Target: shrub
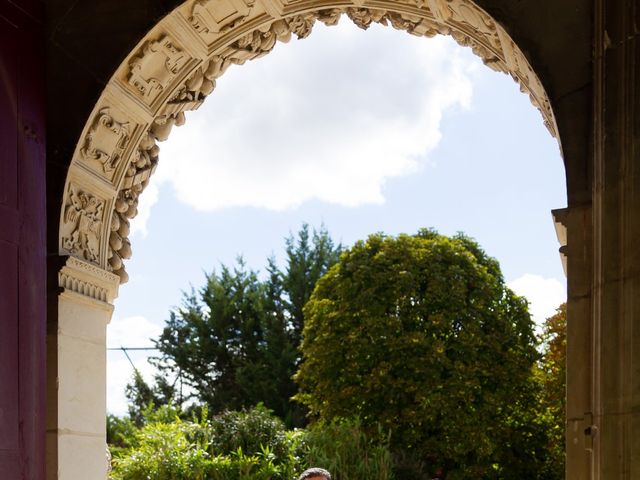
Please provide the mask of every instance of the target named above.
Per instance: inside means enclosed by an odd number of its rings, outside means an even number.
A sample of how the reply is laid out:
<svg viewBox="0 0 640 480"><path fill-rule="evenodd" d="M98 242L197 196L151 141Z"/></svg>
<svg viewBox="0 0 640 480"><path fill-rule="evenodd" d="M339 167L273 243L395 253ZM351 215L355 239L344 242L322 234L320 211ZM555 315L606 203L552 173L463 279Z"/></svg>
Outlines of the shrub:
<svg viewBox="0 0 640 480"><path fill-rule="evenodd" d="M200 435L198 430L203 429L201 425L190 422L183 422L177 418L171 423L150 423L142 427L135 435L135 441L136 445L114 460L113 479L122 480L203 480L209 477L207 473L210 465L209 456L204 445L193 440Z"/></svg>
<svg viewBox="0 0 640 480"><path fill-rule="evenodd" d="M278 459L285 456L288 449L285 424L263 406L259 405L248 411L228 411L213 417L210 422L211 434L211 451L215 454L227 455L236 452L240 449L247 455L255 455L261 452L264 447L269 448Z"/></svg>
<svg viewBox="0 0 640 480"><path fill-rule="evenodd" d="M144 413L144 425L135 431L128 443L129 447L114 450L112 479L118 480L291 480L303 469L302 460L294 453L299 450L301 434L297 432L286 432L283 423L262 406L246 412L227 412L208 420L206 408L201 414L201 418L190 421L180 420L176 410L167 405L154 412L149 409Z"/></svg>
<svg viewBox="0 0 640 480"><path fill-rule="evenodd" d="M359 420L346 420L342 419L326 424L317 424L306 432L303 447L305 451L305 463L310 466L320 466L332 472L334 479L339 480L388 480L393 478L392 469L392 457L389 447L389 438L380 428L374 436L365 433Z"/></svg>

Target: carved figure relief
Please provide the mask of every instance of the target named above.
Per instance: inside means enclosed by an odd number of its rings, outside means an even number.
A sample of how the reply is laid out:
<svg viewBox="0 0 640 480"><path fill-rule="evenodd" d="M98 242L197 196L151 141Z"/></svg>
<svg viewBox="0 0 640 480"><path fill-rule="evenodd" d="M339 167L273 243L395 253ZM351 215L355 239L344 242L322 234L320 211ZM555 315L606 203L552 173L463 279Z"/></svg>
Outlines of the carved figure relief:
<svg viewBox="0 0 640 480"><path fill-rule="evenodd" d="M99 113L87 135L84 147L80 151L85 161L100 163L102 169L105 174L110 174L114 171L119 160L124 152L130 133L129 122L121 123L114 119L109 108L103 108Z"/></svg>
<svg viewBox="0 0 640 480"><path fill-rule="evenodd" d="M176 46L168 36L164 36L158 40L147 42L143 48L142 53L130 62L129 84L139 91L146 103L151 104L186 64L190 58Z"/></svg>
<svg viewBox="0 0 640 480"><path fill-rule="evenodd" d="M62 246L68 252L77 257L95 263L99 263L100 251L100 231L102 224L104 202L88 193L81 191L71 184L68 194L68 199L64 214L63 223L61 228Z"/></svg>
<svg viewBox="0 0 640 480"><path fill-rule="evenodd" d="M250 14L254 4L253 0L211 0L196 0L193 5L189 20L197 32L205 37L225 33L242 24Z"/></svg>

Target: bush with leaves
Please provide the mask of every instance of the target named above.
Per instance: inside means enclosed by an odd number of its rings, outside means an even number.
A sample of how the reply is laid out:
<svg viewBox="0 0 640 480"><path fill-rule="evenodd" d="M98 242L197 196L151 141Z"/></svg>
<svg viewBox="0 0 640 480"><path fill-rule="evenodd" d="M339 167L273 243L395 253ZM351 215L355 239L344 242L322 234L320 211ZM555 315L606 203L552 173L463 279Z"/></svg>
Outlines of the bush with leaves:
<svg viewBox="0 0 640 480"><path fill-rule="evenodd" d="M201 416L190 421L181 419L176 408L165 406L154 411L151 405L143 413L143 426L137 429L131 421L127 424L135 429L124 447L114 449L112 479L117 480L139 480L152 478L156 480L199 480L203 479L248 480L289 480L302 470L302 458L296 455L301 436L299 432L287 432L282 422L262 406L247 412L226 412L209 420L206 409L201 412Z"/></svg>
<svg viewBox="0 0 640 480"><path fill-rule="evenodd" d="M289 442L286 436L286 429L284 423L263 406L259 405L248 411L228 411L215 416L210 420L211 436L211 448L214 452L226 455L240 450L249 455L259 454L266 447L279 458L286 456L289 446Z"/></svg>
<svg viewBox="0 0 640 480"><path fill-rule="evenodd" d="M306 464L312 466L321 466L329 470L335 480L353 480L357 479L378 480L389 480L393 478L393 460L389 445L389 436L380 427L373 435L365 433L360 421L356 419L348 420L341 419L328 423L319 423L308 429L304 436L304 456Z"/></svg>
<svg viewBox="0 0 640 480"><path fill-rule="evenodd" d="M206 444L201 440L208 437L205 432L207 427L198 423L183 422L176 416L172 422L149 422L136 432L132 448L123 452L113 460L114 467L111 476L114 480L146 480L150 479L165 480L203 480L207 478L211 463Z"/></svg>
<svg viewBox="0 0 640 480"><path fill-rule="evenodd" d="M292 480L309 466L323 466L333 472L335 480L392 480L392 461L388 443L389 437L380 429L372 436L364 432L359 421L341 420L326 424L320 423L307 430L285 430L283 422L263 407L243 412L226 412L209 420L205 411L191 421L180 419L174 407L167 406L154 410L149 406L143 413L143 427L137 427L131 422L127 422L127 429L133 430L124 447L114 449L112 480Z"/></svg>

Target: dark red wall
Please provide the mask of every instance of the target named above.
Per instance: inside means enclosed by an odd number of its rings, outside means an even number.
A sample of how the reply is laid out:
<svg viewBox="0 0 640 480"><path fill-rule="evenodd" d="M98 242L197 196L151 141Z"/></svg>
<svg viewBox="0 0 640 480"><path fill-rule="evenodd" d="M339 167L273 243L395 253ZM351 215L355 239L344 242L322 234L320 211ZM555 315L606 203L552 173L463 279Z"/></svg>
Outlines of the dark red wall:
<svg viewBox="0 0 640 480"><path fill-rule="evenodd" d="M45 391L45 347L46 321L45 304L46 294L45 137L43 31L42 4L37 1L0 0L0 476L3 480L44 479Z"/></svg>

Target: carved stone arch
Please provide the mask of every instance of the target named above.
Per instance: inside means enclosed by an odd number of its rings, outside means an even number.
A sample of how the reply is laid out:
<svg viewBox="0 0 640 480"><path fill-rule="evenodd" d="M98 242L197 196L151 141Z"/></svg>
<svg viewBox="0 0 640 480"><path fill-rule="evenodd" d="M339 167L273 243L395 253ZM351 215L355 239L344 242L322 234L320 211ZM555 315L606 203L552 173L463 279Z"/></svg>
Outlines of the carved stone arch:
<svg viewBox="0 0 640 480"><path fill-rule="evenodd" d="M118 275L122 284L128 279L123 262L130 257L129 222L137 213L138 199L158 164L159 150L157 143L167 139L172 127L185 123L185 111L197 109L215 88L216 81L230 65L238 65L269 53L278 41L287 43L292 35L302 39L309 35L316 20L332 26L345 14L360 28L366 29L373 23L380 23L419 36L450 35L461 45L469 47L493 70L510 74L539 110L550 133L557 138L556 123L549 99L538 77L522 52L501 25L470 0L188 0L163 19L145 36L122 63L105 88L86 124L75 150L67 177L60 219L59 249L61 254L71 256Z"/></svg>

